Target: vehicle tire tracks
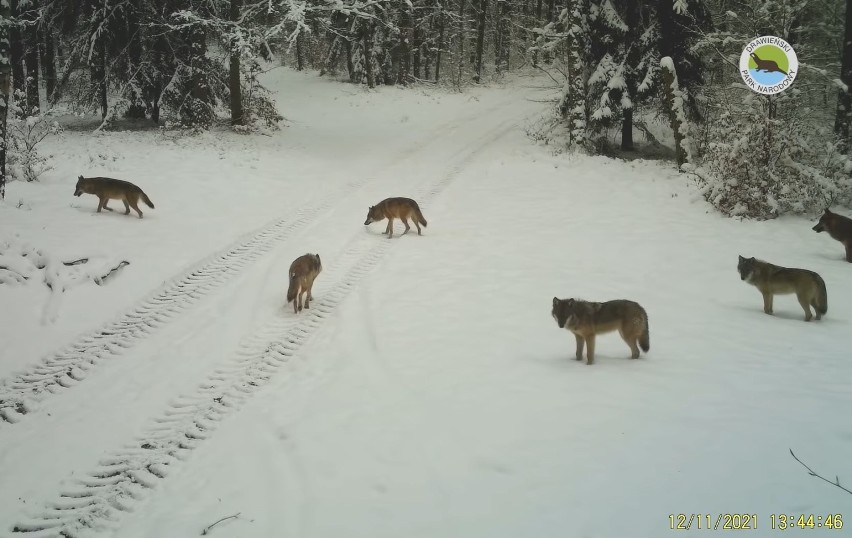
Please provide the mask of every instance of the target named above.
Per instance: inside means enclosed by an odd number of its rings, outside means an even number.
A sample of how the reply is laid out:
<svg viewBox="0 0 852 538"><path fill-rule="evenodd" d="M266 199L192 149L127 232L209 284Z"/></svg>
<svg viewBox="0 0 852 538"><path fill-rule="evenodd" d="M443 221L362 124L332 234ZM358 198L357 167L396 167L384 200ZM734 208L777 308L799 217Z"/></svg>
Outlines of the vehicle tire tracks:
<svg viewBox="0 0 852 538"><path fill-rule="evenodd" d="M298 367L299 352L362 279L375 269L396 242L383 237L379 238L359 232L324 274L326 282L334 282L298 316L281 314L246 339L227 363L218 367L201 383L193 394L181 396L171 402L168 406L132 444L110 452L80 478L71 478L72 485L61 489L56 500L14 526L11 532L36 537L78 538L115 528L123 513L132 511L135 504L145 499L148 493L197 447L211 437L220 422L239 411L257 392L284 370ZM420 189L414 189L415 194L427 208L429 200L441 193L482 150L506 134L515 124L505 121L454 155L455 161L440 179Z"/></svg>
<svg viewBox="0 0 852 538"><path fill-rule="evenodd" d="M174 278L113 321L42 359L39 363L0 382L0 428L18 423L36 412L41 401L82 383L92 371L105 362L125 354L128 350L242 272L274 247L291 237L309 224L320 214L373 180L375 174L370 174L323 195L315 205L298 210L293 216L276 220L242 237L227 247L207 257L179 276ZM440 133L498 109L503 103L498 103L471 116L464 116L442 125L420 141L397 153L391 161L383 166L382 170L392 167L415 154L421 152L440 139Z"/></svg>

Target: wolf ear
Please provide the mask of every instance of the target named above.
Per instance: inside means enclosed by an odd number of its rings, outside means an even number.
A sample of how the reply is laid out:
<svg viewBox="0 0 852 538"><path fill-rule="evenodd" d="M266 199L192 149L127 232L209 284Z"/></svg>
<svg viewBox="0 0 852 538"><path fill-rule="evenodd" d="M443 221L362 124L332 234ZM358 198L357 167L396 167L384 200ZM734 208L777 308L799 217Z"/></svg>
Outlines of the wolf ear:
<svg viewBox="0 0 852 538"><path fill-rule="evenodd" d="M560 301L557 297L553 297L553 306L555 307L559 305Z"/></svg>
<svg viewBox="0 0 852 538"><path fill-rule="evenodd" d="M84 179L82 175L79 175L78 178L78 180L82 180Z"/></svg>
<svg viewBox="0 0 852 538"><path fill-rule="evenodd" d="M739 255L739 261L743 261L746 259L741 255Z"/></svg>
<svg viewBox="0 0 852 538"><path fill-rule="evenodd" d="M565 301L568 306L571 306L575 304L575 300L576 299L570 298Z"/></svg>

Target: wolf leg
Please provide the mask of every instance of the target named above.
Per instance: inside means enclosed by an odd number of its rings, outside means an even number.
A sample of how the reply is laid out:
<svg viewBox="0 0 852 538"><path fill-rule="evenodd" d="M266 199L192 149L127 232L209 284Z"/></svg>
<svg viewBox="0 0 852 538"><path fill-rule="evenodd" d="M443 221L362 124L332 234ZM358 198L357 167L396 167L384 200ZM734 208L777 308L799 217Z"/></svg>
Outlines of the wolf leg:
<svg viewBox="0 0 852 538"><path fill-rule="evenodd" d="M129 205L137 212L140 219L143 218L143 215L137 204L137 200L132 199L128 201ZM129 214L129 209L128 211L124 214Z"/></svg>
<svg viewBox="0 0 852 538"><path fill-rule="evenodd" d="M595 340L595 334L591 334L586 337L587 359L587 365L592 365L594 360Z"/></svg>
<svg viewBox="0 0 852 538"><path fill-rule="evenodd" d="M575 334L576 344L576 355L575 353L576 360L581 361L583 353L584 345L584 340L582 336Z"/></svg>
<svg viewBox="0 0 852 538"><path fill-rule="evenodd" d="M624 341L629 347L631 351L631 359L638 359L640 355L639 349L637 345L637 338L628 336L628 335L623 328L619 329L619 333Z"/></svg>
<svg viewBox="0 0 852 538"><path fill-rule="evenodd" d="M773 315L773 294L770 292L762 292L764 303L764 311L766 314Z"/></svg>
<svg viewBox="0 0 852 538"><path fill-rule="evenodd" d="M405 227L405 230L402 235L403 235L407 234L410 230L410 226L406 217L402 217L401 219Z"/></svg>
<svg viewBox="0 0 852 538"><path fill-rule="evenodd" d="M810 302L808 298L802 293L798 293L797 296L798 301L805 313L805 321L807 322L811 321L813 316L810 309Z"/></svg>

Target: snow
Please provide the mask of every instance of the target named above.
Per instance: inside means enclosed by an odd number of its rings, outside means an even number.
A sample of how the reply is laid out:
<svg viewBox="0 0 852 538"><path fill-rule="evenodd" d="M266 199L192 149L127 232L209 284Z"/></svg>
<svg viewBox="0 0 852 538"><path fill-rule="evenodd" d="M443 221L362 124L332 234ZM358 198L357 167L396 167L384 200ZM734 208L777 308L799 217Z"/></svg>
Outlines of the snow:
<svg viewBox="0 0 852 538"><path fill-rule="evenodd" d="M658 537L669 531L669 514L757 513L759 535L768 535L772 513L845 513L848 496L807 474L788 450L825 476L852 481L852 428L842 414L852 407L847 339L852 306L842 299L852 291L840 244L809 229L814 223L797 217L752 223L718 216L672 164L555 154L525 137L526 122L547 111L535 80L460 94L385 87L370 91L282 69L267 74L288 125L272 137L213 132L188 139L141 131L92 135L70 129L48 149L58 157L39 184L10 183L0 213L1 258L32 275L21 253L36 251L55 264L84 257L101 262L130 261L100 286L85 282L66 291L53 320L41 319L51 291L37 279L0 287L0 400L33 384L46 387L0 421L0 535L26 528L43 537L67 530L75 536L194 536L221 518L208 535L251 537L515 537L519 536ZM650 313L651 350L634 362L617 334L599 336L594 366L574 361L574 338L549 316L553 296L636 300ZM760 294L735 272L739 254L820 272L828 285L829 311L823 321L806 323L794 296L776 297L774 317L763 314ZM96 198L70 196L80 174L117 176L140 185L157 206L140 219L117 212L96 214ZM363 227L366 208L391 195L417 198L429 223L421 235L383 237L384 222ZM323 261L310 309L296 316L284 301L289 262L305 252L319 252ZM42 357L62 373L37 383Z"/></svg>

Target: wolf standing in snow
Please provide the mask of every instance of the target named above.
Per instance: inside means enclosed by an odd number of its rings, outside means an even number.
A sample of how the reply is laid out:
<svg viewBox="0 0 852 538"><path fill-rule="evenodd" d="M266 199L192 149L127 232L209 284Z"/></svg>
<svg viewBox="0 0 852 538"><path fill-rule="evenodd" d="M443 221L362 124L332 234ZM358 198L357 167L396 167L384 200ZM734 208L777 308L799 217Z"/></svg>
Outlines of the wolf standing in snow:
<svg viewBox="0 0 852 538"><path fill-rule="evenodd" d="M153 209L154 205L141 188L132 183L122 180L104 177L85 178L80 175L76 184L74 196L78 197L85 193L95 195L99 198L98 213L102 208L113 212L107 205L110 199L122 200L126 208L125 215L129 214L131 206L137 212L140 219L144 216L138 206L138 201L142 200L147 206Z"/></svg>
<svg viewBox="0 0 852 538"><path fill-rule="evenodd" d="M845 248L846 258L846 262L852 262L852 219L831 212L827 207L816 225L811 229L818 233L825 231L828 232L829 236L843 244Z"/></svg>
<svg viewBox="0 0 852 538"><path fill-rule="evenodd" d="M313 299L311 291L315 279L320 273L322 269L320 257L318 254L312 254L308 253L299 257L293 261L289 269L289 285L287 293L287 303L293 302L294 313L299 313L302 309L302 297L307 294L304 304L304 308L309 308L309 302Z"/></svg>
<svg viewBox="0 0 852 538"><path fill-rule="evenodd" d="M404 235L410 231L410 227L407 219L411 218L418 230L418 235L422 235L420 225L427 226L427 222L424 217L416 201L409 198L399 197L388 198L369 208L367 216L364 225L383 220L387 218L389 222L385 231L383 234L388 234L388 238L392 238L393 234L393 222L395 218L400 219L405 226L405 232L401 235Z"/></svg>
<svg viewBox="0 0 852 538"><path fill-rule="evenodd" d="M596 335L607 333L617 330L631 350L631 359L637 359L640 355L640 349L647 353L650 348L648 317L643 307L636 302L622 299L603 302L592 302L571 298L565 300L553 297L552 315L560 328L565 328L574 334L576 341L576 360L582 360L584 343L586 347L587 364L591 365L594 361L595 341Z"/></svg>
<svg viewBox="0 0 852 538"><path fill-rule="evenodd" d="M813 306L816 313L816 320L820 320L827 311L827 293L824 281L818 274L812 271L803 269L781 267L755 258L745 258L740 255L738 262L738 271L742 280L758 288L764 299L764 313L773 315L773 300L775 295L791 294L795 293L799 302L805 313L805 321L811 321L813 316L809 307Z"/></svg>

